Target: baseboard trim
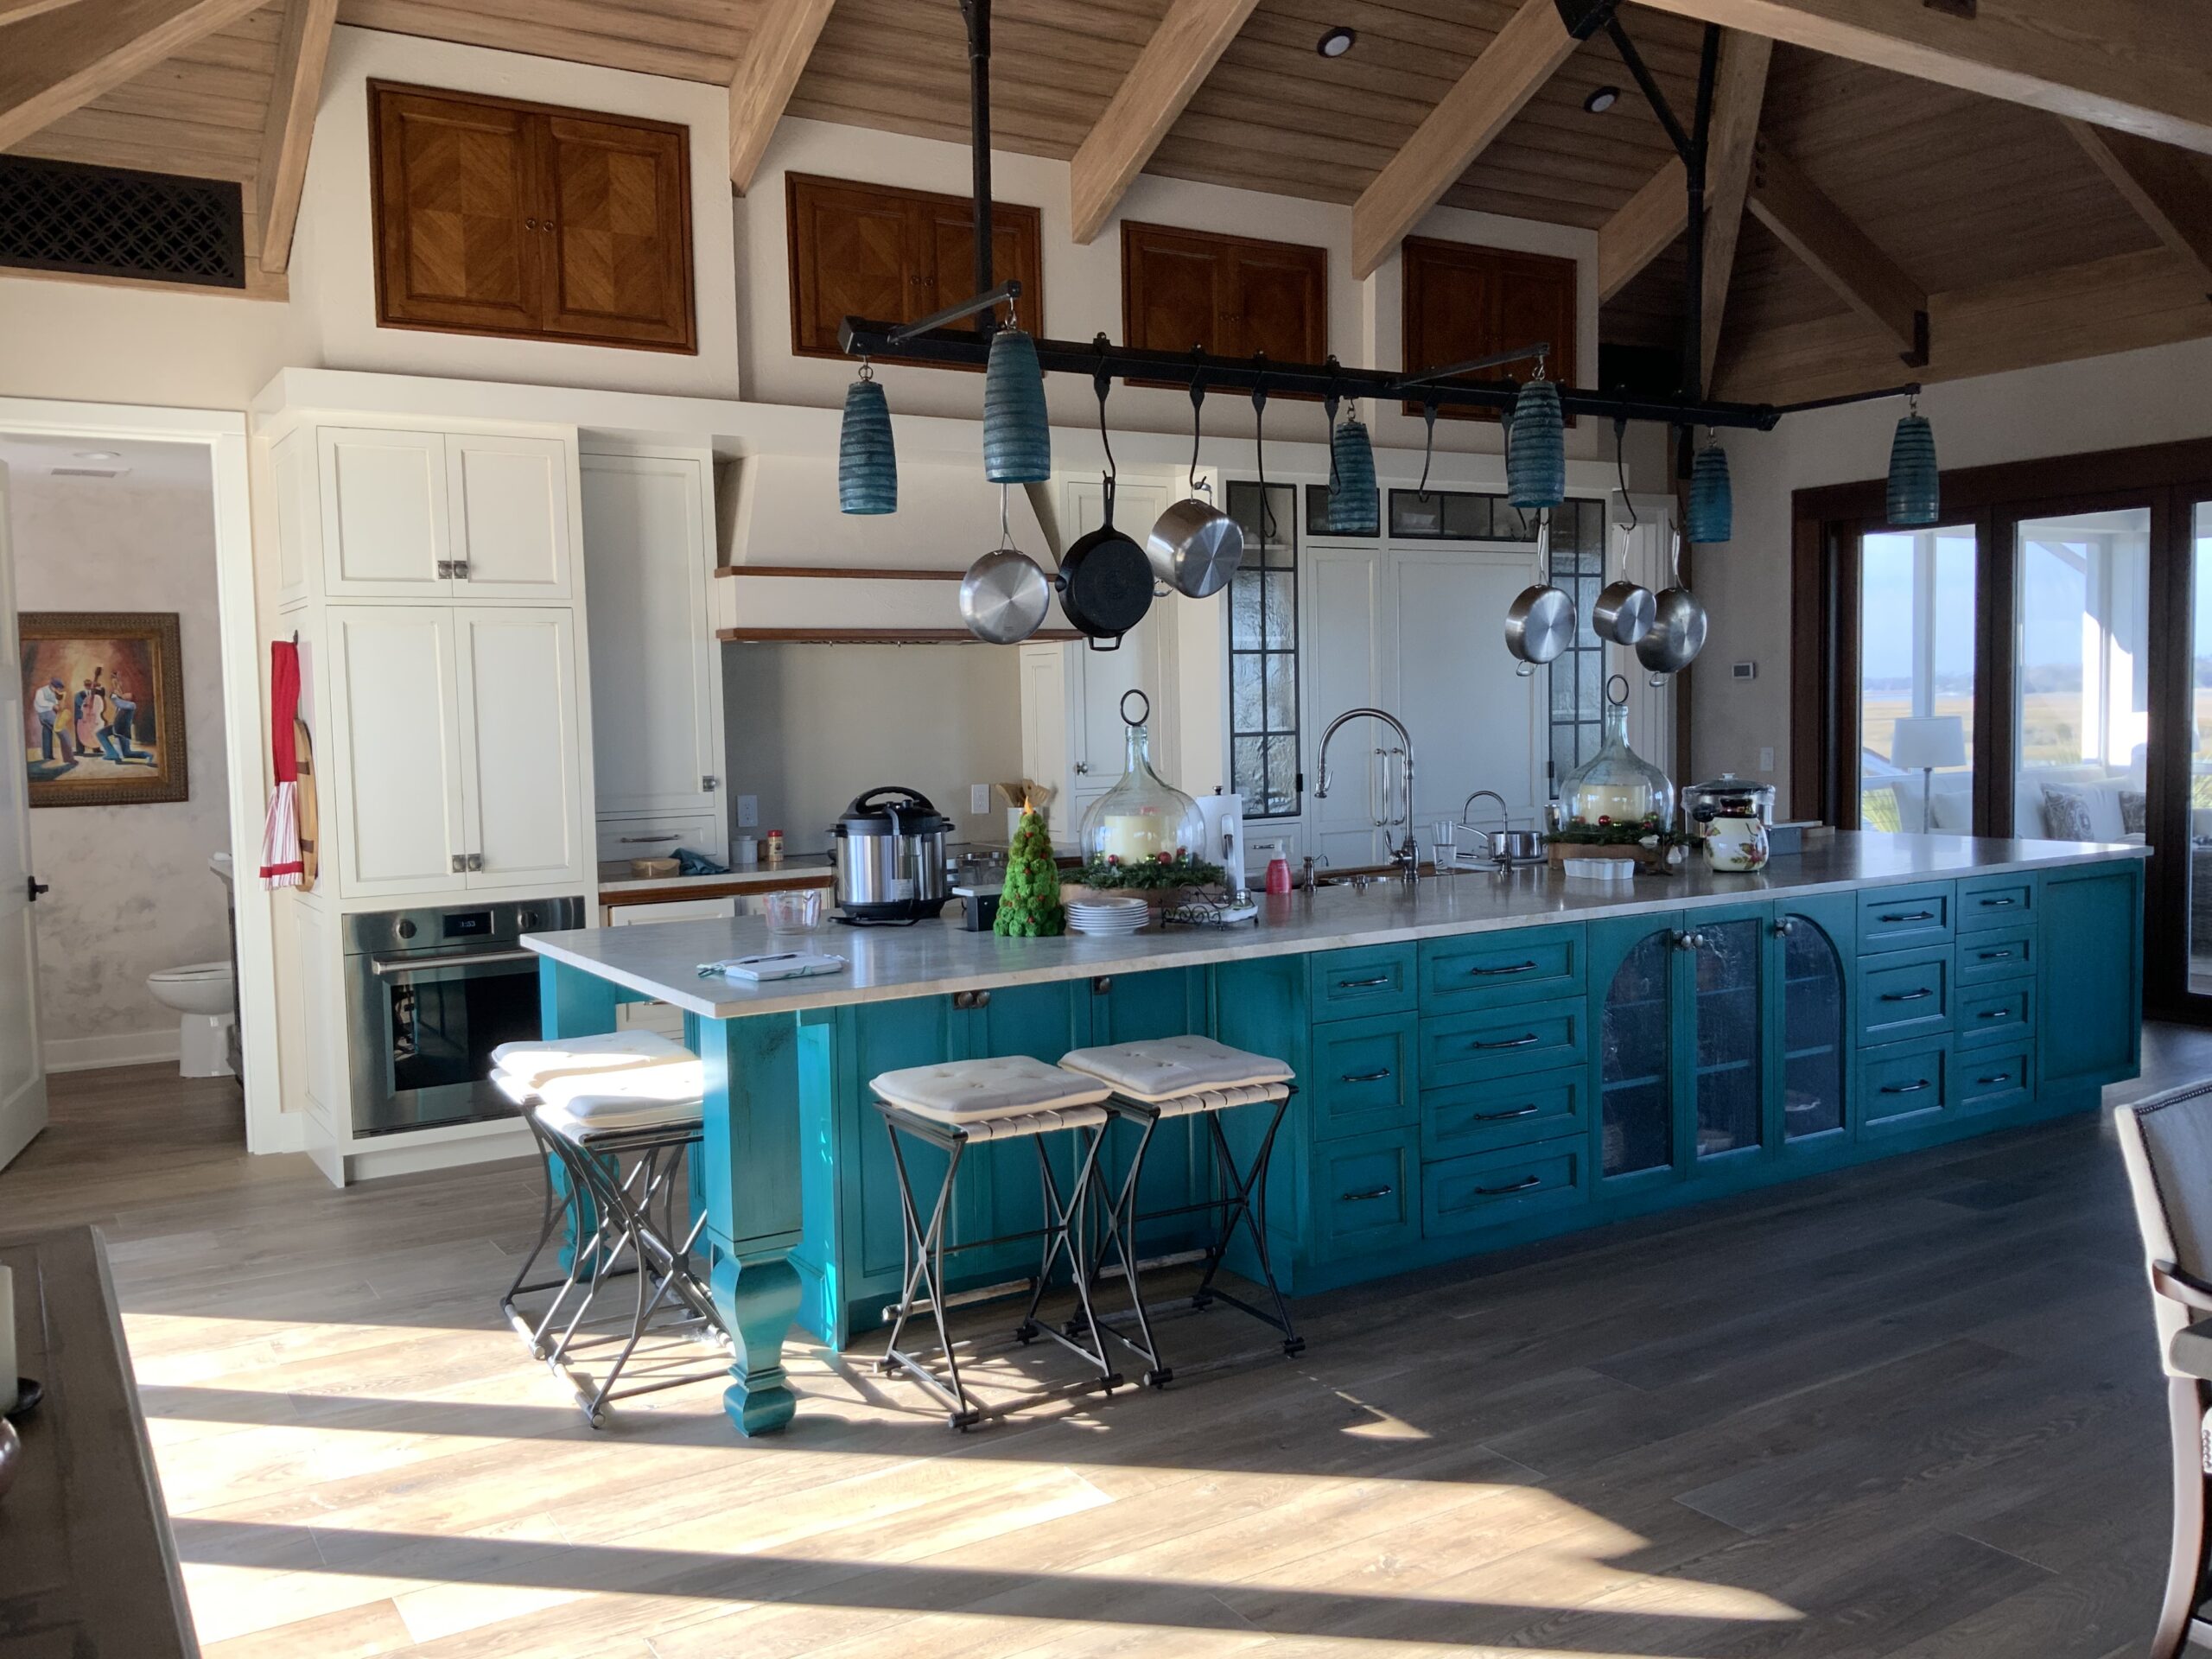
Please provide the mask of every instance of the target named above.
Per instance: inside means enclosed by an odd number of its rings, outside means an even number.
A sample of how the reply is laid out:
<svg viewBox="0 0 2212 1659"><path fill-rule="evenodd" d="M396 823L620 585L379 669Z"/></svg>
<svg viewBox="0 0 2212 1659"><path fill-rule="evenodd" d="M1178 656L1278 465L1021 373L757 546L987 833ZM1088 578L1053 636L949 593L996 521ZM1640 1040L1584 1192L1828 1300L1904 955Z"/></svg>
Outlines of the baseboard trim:
<svg viewBox="0 0 2212 1659"><path fill-rule="evenodd" d="M49 1074L164 1062L175 1063L180 1058L180 1031L174 1020L162 1028L86 1038L47 1037L41 1045L44 1070Z"/></svg>

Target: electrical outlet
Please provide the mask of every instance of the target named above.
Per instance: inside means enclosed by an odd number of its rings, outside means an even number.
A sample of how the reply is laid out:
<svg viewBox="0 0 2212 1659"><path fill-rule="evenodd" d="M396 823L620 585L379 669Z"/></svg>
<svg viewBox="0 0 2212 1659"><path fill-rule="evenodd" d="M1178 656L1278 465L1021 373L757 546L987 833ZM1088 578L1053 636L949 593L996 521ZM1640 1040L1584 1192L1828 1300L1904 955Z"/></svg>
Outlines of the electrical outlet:
<svg viewBox="0 0 2212 1659"><path fill-rule="evenodd" d="M990 804L990 787L988 784L976 783L970 785L970 815L981 816L988 813Z"/></svg>
<svg viewBox="0 0 2212 1659"><path fill-rule="evenodd" d="M1770 747L1762 747L1759 750L1758 767L1764 772L1770 772L1775 768L1775 750Z"/></svg>
<svg viewBox="0 0 2212 1659"><path fill-rule="evenodd" d="M758 796L744 793L737 798L737 821L740 828L756 828L759 823L759 809Z"/></svg>

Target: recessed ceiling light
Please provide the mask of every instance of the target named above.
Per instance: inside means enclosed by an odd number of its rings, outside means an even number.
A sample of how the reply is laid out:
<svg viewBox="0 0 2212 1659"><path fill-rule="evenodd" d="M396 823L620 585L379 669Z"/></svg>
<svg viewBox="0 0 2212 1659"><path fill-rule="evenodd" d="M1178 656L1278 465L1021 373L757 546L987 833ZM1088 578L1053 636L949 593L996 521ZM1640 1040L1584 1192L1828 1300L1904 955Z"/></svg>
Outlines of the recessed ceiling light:
<svg viewBox="0 0 2212 1659"><path fill-rule="evenodd" d="M1319 54L1327 58L1340 58L1351 50L1357 40L1357 32L1348 26L1338 25L1331 28L1320 37L1316 48Z"/></svg>
<svg viewBox="0 0 2212 1659"><path fill-rule="evenodd" d="M112 461L120 459L120 452L110 450L74 451L74 458L79 460L101 461Z"/></svg>
<svg viewBox="0 0 2212 1659"><path fill-rule="evenodd" d="M1596 114L1605 112L1611 108L1621 96L1619 87L1608 85L1595 88L1584 100L1583 106L1586 112Z"/></svg>

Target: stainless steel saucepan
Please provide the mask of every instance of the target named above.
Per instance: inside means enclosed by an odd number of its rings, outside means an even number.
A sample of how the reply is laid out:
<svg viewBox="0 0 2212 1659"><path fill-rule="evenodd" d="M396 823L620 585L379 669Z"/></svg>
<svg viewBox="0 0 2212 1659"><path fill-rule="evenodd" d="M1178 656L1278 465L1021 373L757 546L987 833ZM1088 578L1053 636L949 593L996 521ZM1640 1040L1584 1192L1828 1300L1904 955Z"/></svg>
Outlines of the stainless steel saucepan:
<svg viewBox="0 0 2212 1659"><path fill-rule="evenodd" d="M1522 590L1509 609L1505 626L1506 648L1526 667L1522 672L1532 672L1534 666L1554 661L1569 645L1576 625L1576 607L1568 594L1551 584L1549 580ZM1549 511L1539 520L1539 557L1548 572L1549 566Z"/></svg>
<svg viewBox="0 0 2212 1659"><path fill-rule="evenodd" d="M1678 673L1695 659L1706 644L1709 625L1707 609L1694 594L1679 582L1680 534L1676 532L1673 543L1674 583L1656 595L1654 623L1649 632L1635 644L1638 659L1655 678Z"/></svg>

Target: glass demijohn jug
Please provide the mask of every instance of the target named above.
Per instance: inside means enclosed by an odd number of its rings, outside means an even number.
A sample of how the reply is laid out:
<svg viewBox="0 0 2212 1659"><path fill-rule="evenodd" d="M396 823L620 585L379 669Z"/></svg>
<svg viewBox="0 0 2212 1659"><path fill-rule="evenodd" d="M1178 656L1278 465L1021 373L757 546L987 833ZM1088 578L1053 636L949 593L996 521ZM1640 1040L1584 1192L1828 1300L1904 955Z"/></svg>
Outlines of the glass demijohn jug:
<svg viewBox="0 0 2212 1659"><path fill-rule="evenodd" d="M1607 684L1602 746L1592 758L1567 774L1560 785L1560 805L1566 822L1596 825L1602 818L1614 824L1633 824L1656 818L1662 829L1671 823L1675 790L1665 773L1637 754L1627 741L1626 678L1617 674ZM1622 687L1619 698L1612 695L1616 681Z"/></svg>
<svg viewBox="0 0 2212 1659"><path fill-rule="evenodd" d="M1123 864L1196 856L1204 842L1204 821L1195 800L1160 779L1150 762L1148 745L1148 701L1141 691L1130 691L1122 698L1122 716L1128 728L1125 772L1120 781L1086 811L1080 829L1080 848L1085 864L1101 863L1111 859ZM1143 705L1134 720L1127 710L1130 696Z"/></svg>

